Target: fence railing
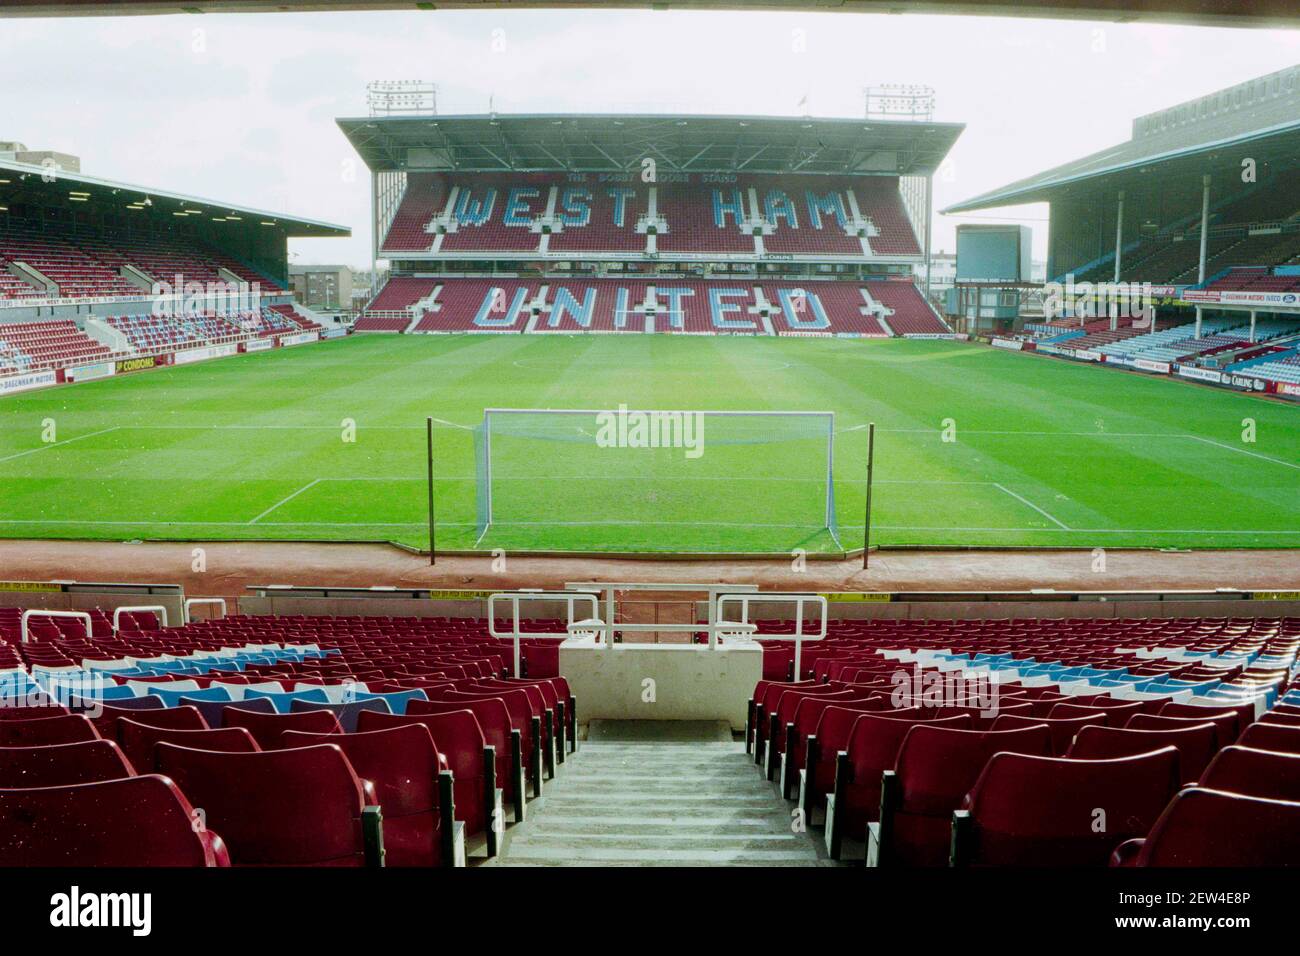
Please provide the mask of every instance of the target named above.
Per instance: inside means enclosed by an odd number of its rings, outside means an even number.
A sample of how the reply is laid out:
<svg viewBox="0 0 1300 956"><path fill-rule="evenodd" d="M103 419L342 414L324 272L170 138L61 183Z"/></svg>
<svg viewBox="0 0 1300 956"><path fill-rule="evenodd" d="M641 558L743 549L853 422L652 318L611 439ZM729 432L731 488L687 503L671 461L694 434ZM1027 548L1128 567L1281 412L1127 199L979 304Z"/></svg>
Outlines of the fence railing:
<svg viewBox="0 0 1300 956"><path fill-rule="evenodd" d="M488 597L488 629L490 637L513 641L513 671L515 677L521 677L521 639L568 639L572 634L571 628L579 624L594 628L600 626L598 598L594 593L569 590L561 591L522 590L509 592L495 592ZM563 602L566 608L566 626L564 632L547 632L523 631L520 613L521 605L544 602ZM505 632L497 631L497 602L508 602L510 609L510 629ZM582 618L575 617L575 609L580 602L588 604L592 613Z"/></svg>
<svg viewBox="0 0 1300 956"><path fill-rule="evenodd" d="M827 599L821 594L793 592L782 593L774 592L720 593L716 599L716 628L724 633L734 628L746 628L749 640L763 641L770 640L791 640L795 644L794 671L796 681L801 671L802 642L807 641L819 641L825 638L827 631ZM794 604L794 633L774 632L763 632L755 625L750 622L750 610L752 606L762 604ZM816 633L805 633L805 608L810 605L817 607L820 612ZM728 620L724 612L727 604L740 604L739 620Z"/></svg>

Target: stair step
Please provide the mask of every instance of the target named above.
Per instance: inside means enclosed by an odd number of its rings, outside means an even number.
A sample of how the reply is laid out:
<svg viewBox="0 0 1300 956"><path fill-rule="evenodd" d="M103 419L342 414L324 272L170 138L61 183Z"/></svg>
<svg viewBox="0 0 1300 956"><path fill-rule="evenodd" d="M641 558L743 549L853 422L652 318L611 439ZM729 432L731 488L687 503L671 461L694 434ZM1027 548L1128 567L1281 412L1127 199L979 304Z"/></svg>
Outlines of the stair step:
<svg viewBox="0 0 1300 956"><path fill-rule="evenodd" d="M678 727L661 742L640 739L646 728L614 727L606 730L632 739L585 741L546 785L545 798L531 808L527 821L508 829L503 854L492 865L737 866L831 865L819 840L792 828L794 807L780 796L740 743L704 739L683 741Z"/></svg>

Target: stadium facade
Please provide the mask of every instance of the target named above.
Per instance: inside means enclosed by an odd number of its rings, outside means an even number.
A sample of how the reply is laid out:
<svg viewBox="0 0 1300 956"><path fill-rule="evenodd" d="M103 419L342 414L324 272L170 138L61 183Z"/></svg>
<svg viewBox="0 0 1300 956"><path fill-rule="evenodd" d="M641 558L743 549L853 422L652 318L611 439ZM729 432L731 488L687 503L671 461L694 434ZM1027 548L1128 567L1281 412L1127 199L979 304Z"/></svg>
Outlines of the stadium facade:
<svg viewBox="0 0 1300 956"><path fill-rule="evenodd" d="M390 276L355 326L362 332L642 332L878 336L952 334L911 280L928 250L932 177L963 126L920 121L673 115L490 115L467 116L410 115L339 119L338 123L372 173L373 256L391 262Z"/></svg>
<svg viewBox="0 0 1300 956"><path fill-rule="evenodd" d="M9 150L10 158L0 158L0 395L61 383L317 340L328 332L311 312L295 306L289 292L287 242L290 237L348 236L346 227L86 175L54 154ZM41 156L40 163L21 161Z"/></svg>
<svg viewBox="0 0 1300 956"><path fill-rule="evenodd" d="M962 213L1044 201L1050 208L1048 275L1065 293L1061 318L1027 326L1027 342L1041 351L1258 392L1300 397L1300 113L1300 65L1269 74L1133 119L1131 140L948 207L943 213ZM1142 303L1133 310L1117 299Z"/></svg>

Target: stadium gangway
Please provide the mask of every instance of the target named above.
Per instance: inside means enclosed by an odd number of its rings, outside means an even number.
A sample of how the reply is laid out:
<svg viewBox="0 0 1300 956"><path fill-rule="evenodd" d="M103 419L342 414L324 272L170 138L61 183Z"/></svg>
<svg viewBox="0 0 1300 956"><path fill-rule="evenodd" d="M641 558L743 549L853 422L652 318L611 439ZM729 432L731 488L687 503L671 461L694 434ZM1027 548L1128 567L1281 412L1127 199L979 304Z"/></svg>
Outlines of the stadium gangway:
<svg viewBox="0 0 1300 956"><path fill-rule="evenodd" d="M706 631L710 648L716 648L717 597L721 594L744 593L758 593L758 585L703 585L696 583L594 582L565 582L565 588L574 591L602 593L606 613L599 627L604 630L606 647L613 647L613 631L634 632L694 632ZM622 622L616 624L616 594L621 591L700 592L708 592L706 625L657 623L643 624Z"/></svg>
<svg viewBox="0 0 1300 956"><path fill-rule="evenodd" d="M820 641L826 637L828 605L826 597L820 594L792 592L765 592L756 594L752 592L728 592L718 594L716 600L716 632L726 634L743 634L746 640L760 641L771 640L793 640L795 645L794 664L794 674L797 681L801 672L801 654L803 641ZM775 633L763 633L749 619L751 605L764 604L795 604L795 630L793 634ZM804 633L804 608L811 603L821 610L817 633ZM724 604L739 603L741 611L739 621L728 621L723 612Z"/></svg>
<svg viewBox="0 0 1300 956"><path fill-rule="evenodd" d="M85 635L88 640L93 636L93 628L91 616L88 612L36 609L23 610L20 620L20 633L21 643L27 643L29 639L29 619L33 616L58 617L74 618L82 620L85 628Z"/></svg>

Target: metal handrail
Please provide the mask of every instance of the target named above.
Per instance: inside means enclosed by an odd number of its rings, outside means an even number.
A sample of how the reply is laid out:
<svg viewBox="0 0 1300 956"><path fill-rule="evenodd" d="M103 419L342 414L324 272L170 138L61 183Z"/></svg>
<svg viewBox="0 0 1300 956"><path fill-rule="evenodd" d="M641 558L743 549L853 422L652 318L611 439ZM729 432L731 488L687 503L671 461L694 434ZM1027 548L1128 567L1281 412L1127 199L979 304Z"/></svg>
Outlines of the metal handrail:
<svg viewBox="0 0 1300 956"><path fill-rule="evenodd" d="M169 626L167 607L160 605L153 605L151 606L121 606L114 609L112 623L114 634L119 630L120 615L125 612L161 611L161 623L164 628Z"/></svg>
<svg viewBox="0 0 1300 956"><path fill-rule="evenodd" d="M726 630L730 627L748 625L755 628L750 634L750 640L793 640L795 644L794 670L797 680L801 670L802 643L806 640L817 641L826 638L828 603L824 595L812 593L790 592L742 592L738 593L719 594L716 599L716 607L719 630ZM749 619L750 605L761 603L795 603L795 634L771 633L760 633L756 625L752 625ZM809 634L804 633L804 609L810 603L820 608L821 614L817 633ZM738 602L741 606L740 622L726 621L723 613L724 604Z"/></svg>
<svg viewBox="0 0 1300 956"><path fill-rule="evenodd" d="M191 607L197 604L210 605L219 605L221 610L221 618L227 616L227 604L224 598L187 598L183 603L183 623L187 624L191 622L191 618L190 611Z"/></svg>
<svg viewBox="0 0 1300 956"><path fill-rule="evenodd" d="M29 632L28 622L31 616L65 617L82 619L85 629L85 636L88 640L92 638L92 620L90 614L86 612L33 609L23 611L20 620L20 635L22 643L27 643L29 639Z"/></svg>
<svg viewBox="0 0 1300 956"><path fill-rule="evenodd" d="M563 591L521 590L508 592L496 592L488 596L488 633L492 638L513 640L514 677L522 677L520 642L522 638L536 638L567 639L571 636L569 628L580 621L575 621L575 606L578 601L589 603L591 615L580 620L582 624L598 620L599 606L597 597L594 593L567 590ZM566 605L566 627L564 632L523 632L520 626L520 603L563 601ZM498 600L509 600L511 609L511 630L507 633L497 632L495 607Z"/></svg>

